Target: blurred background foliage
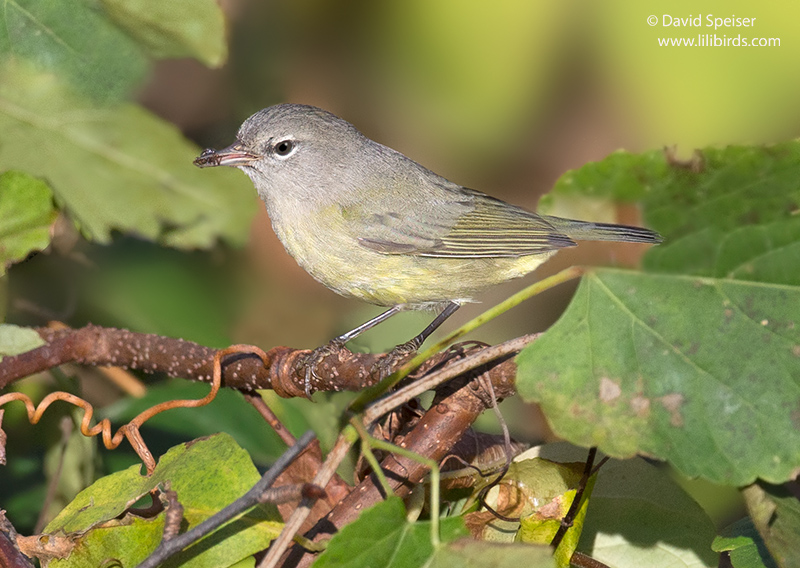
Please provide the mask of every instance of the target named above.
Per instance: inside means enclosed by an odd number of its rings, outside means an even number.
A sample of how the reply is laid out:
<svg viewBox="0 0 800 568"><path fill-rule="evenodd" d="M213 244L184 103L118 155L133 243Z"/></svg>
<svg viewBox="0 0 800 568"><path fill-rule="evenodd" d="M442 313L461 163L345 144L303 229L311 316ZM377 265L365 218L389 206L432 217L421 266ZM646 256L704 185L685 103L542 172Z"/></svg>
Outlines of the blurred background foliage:
<svg viewBox="0 0 800 568"><path fill-rule="evenodd" d="M452 180L532 209L563 173L621 148L636 151L675 145L680 158L705 145L767 143L796 137L800 131L800 90L798 28L800 5L786 0L756 5L748 1L590 2L552 0L479 2L264 0L81 0L67 4L45 0L19 0L5 5L0 26L0 171L21 170L47 182L61 213L46 249L11 267L0 281L1 309L10 323L38 326L55 319L77 327L89 322L181 337L219 348L233 342L313 348L379 311L338 297L308 277L282 249L248 180L239 171L196 171L190 160L203 148L228 146L242 120L263 107L286 101L319 105L351 121L368 136L397 149ZM19 411L6 414L11 449L21 455L0 492L8 510L35 511L45 492L43 456L63 451L55 408L45 425L27 426ZM695 37L709 29L662 27L662 15L709 15L758 18L754 28L722 28L716 34L781 38L781 47L658 47L657 37ZM565 286L521 307L473 335L492 343L545 328L559 316L573 289ZM245 411L233 396L208 409L191 411L198 426L187 431L185 415L145 432L158 455L179 440L238 427L220 420ZM639 247L588 244L562 253L536 273L538 278L576 263L636 264ZM406 314L368 334L359 347L381 351L415 334L429 316ZM120 397L95 372L69 368L58 376L58 387L80 392L102 406ZM546 425L535 411L511 401L505 412L517 437L531 442L549 438ZM334 412L303 416L293 401L277 408L298 432L310 423L322 432L335 432ZM247 418L239 421L240 441L261 465L272 459ZM119 453L100 459L85 450L98 475L120 466ZM182 381L165 381L147 394L155 400L188 387ZM485 294L480 300L492 305L524 284L515 281ZM22 387L33 393L55 388L51 378L39 378ZM134 412L133 405L122 401L107 412L119 419ZM638 222L635 209L620 206L615 213L621 222ZM708 500L720 519L729 515L726 498ZM452 318L450 330L478 313L470 307ZM75 465L72 480L88 478L85 461ZM315 409L336 408L337 401L322 400ZM649 15L659 16L656 27L646 23Z"/></svg>

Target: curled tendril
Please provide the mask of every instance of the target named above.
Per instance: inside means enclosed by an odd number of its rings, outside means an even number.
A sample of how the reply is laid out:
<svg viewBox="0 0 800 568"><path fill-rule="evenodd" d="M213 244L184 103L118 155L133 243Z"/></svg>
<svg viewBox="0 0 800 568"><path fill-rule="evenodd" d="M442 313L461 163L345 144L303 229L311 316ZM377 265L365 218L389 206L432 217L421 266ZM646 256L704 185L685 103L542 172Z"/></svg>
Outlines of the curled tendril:
<svg viewBox="0 0 800 568"><path fill-rule="evenodd" d="M112 450L118 447L123 438L127 439L144 464L148 475L155 470L155 460L141 436L139 429L147 420L160 413L173 408L191 408L205 406L215 398L221 385L222 369L222 358L235 353L255 354L266 364L268 359L267 354L259 348L254 346L237 344L217 351L213 359L213 371L210 391L204 398L191 400L175 400L163 402L146 409L126 424L120 427L114 435L111 434L111 424L108 419L104 419L92 426L91 423L94 412L93 406L87 401L75 395L61 391L50 393L37 405L25 394L17 392L0 395L0 407L12 401L21 401L25 406L30 424L37 424L48 407L55 401L64 401L85 410L80 425L80 430L83 435L89 437L101 434L103 443L107 449Z"/></svg>

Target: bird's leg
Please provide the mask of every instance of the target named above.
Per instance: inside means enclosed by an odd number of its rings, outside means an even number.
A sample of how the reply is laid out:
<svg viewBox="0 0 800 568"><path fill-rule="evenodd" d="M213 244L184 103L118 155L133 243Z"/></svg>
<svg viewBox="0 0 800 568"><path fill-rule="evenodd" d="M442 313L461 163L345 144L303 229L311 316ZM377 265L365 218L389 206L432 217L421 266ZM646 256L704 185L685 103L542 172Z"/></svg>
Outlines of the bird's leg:
<svg viewBox="0 0 800 568"><path fill-rule="evenodd" d="M381 378L390 374L395 365L409 355L416 352L431 334L461 306L455 302L450 302L422 332L410 340L393 348L390 352L376 364L375 370Z"/></svg>
<svg viewBox="0 0 800 568"><path fill-rule="evenodd" d="M392 351L398 351L408 353L417 351L428 337L450 317L461 305L451 301L422 332L410 340L395 347Z"/></svg>
<svg viewBox="0 0 800 568"><path fill-rule="evenodd" d="M327 344L313 350L306 358L304 362L305 370L305 394L309 399L311 395L311 381L312 377L319 378L315 370L317 366L325 357L339 352L345 348L346 343L360 335L364 332L379 324L400 312L405 308L402 306L395 306L373 318L348 332L334 338Z"/></svg>
<svg viewBox="0 0 800 568"><path fill-rule="evenodd" d="M405 309L403 305L393 307L352 330L333 339L327 344L317 348L308 355L303 363L305 370L305 393L307 397L311 398L311 378L319 378L316 372L316 368L327 356L338 353L345 348L346 343ZM407 342L396 346L384 357L377 363L373 371L381 378L388 375L397 363L416 351L433 332L461 306L455 302L450 302L422 332Z"/></svg>

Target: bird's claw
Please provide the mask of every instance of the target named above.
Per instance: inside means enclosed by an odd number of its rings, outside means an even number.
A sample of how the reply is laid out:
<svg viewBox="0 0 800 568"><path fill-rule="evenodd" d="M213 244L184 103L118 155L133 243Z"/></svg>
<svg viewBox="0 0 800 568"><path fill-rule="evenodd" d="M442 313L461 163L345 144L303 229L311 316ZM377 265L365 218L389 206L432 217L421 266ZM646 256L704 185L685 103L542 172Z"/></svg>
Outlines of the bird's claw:
<svg viewBox="0 0 800 568"><path fill-rule="evenodd" d="M307 398L311 399L311 382L312 378L318 380L322 378L316 372L317 367L327 356L338 353L345 349L344 343L334 338L327 344L314 349L305 359L302 364L305 370L304 377L304 389Z"/></svg>
<svg viewBox="0 0 800 568"><path fill-rule="evenodd" d="M372 369L372 374L377 376L379 381L390 375L396 368L400 364L404 363L409 357L417 352L419 346L416 341L412 340L411 341L398 345L390 351L375 364Z"/></svg>
<svg viewBox="0 0 800 568"><path fill-rule="evenodd" d="M314 349L302 362L304 369L304 389L306 397L310 399L312 394L311 384L313 379L321 380L323 378L317 374L317 367L328 356L337 354L346 349L344 343L337 338L332 340L327 344ZM380 380L390 375L398 366L406 361L411 356L416 353L419 347L419 343L416 339L396 346L378 361L371 369L371 374L375 376Z"/></svg>

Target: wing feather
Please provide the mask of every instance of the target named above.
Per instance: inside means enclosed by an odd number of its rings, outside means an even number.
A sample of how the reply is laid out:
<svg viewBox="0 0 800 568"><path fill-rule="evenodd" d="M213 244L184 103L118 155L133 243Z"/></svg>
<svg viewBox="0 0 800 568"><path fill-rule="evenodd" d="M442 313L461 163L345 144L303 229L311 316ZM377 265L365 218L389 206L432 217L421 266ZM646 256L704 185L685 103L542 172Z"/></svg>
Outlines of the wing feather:
<svg viewBox="0 0 800 568"><path fill-rule="evenodd" d="M424 204L409 204L405 211L396 211L371 215L368 225L358 238L360 245L385 254L401 254L425 257L452 258L475 258L518 257L540 254L561 248L575 246L575 242L541 216L475 191L460 188L458 193L452 192L453 199L444 201L440 199Z"/></svg>

